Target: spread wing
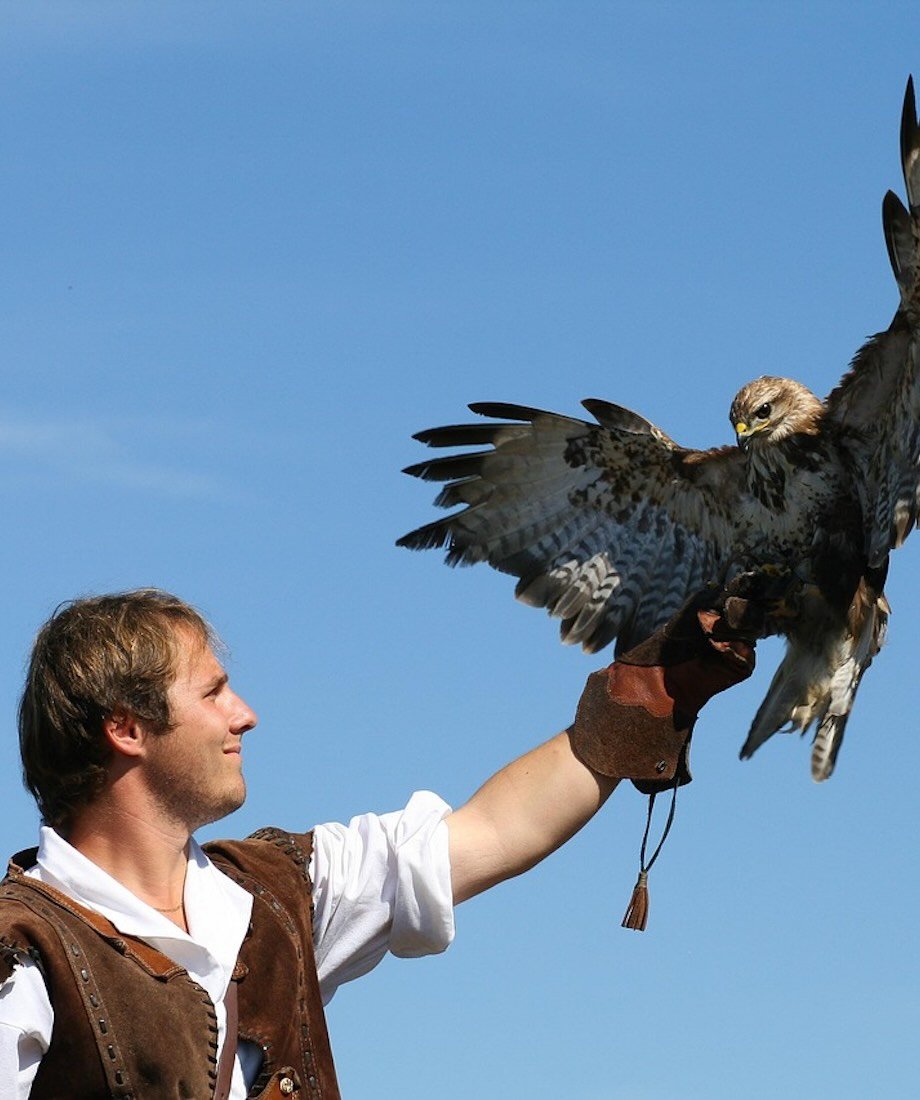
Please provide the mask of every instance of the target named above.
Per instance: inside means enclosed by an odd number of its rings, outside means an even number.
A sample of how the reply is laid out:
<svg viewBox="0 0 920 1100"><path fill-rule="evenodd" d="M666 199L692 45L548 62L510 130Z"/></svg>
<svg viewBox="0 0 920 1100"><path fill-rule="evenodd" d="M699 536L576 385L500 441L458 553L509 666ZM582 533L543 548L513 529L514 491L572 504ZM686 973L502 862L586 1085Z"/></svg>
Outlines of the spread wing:
<svg viewBox="0 0 920 1100"><path fill-rule="evenodd" d="M901 304L888 330L871 338L855 357L850 371L827 399L828 415L842 427L853 462L866 520L866 546L870 566L881 566L890 550L900 545L917 524L920 511L920 292L920 127L917 122L913 83L908 81L901 122L901 157L910 210L890 190L883 201L883 223L892 267L900 290Z"/></svg>
<svg viewBox="0 0 920 1100"><path fill-rule="evenodd" d="M721 581L738 566L732 561L733 523L743 490L742 457L735 447L703 452L681 448L643 417L604 401L584 401L596 424L518 405L484 403L469 406L472 411L504 422L448 426L424 431L414 437L433 447L491 445L489 449L430 459L405 470L422 479L447 482L435 502L444 507L464 506L462 510L404 535L397 544L417 549L446 546L449 565L485 562L520 579L515 591L518 598L561 619L561 638L594 653L616 637L621 650L645 638L705 583Z"/></svg>

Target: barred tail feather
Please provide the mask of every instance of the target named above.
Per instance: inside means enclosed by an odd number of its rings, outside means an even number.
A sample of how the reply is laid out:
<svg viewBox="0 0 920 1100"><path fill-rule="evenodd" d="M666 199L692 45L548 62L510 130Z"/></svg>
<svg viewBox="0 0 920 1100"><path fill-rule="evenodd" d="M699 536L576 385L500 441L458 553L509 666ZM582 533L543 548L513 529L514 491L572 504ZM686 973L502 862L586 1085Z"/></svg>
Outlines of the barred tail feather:
<svg viewBox="0 0 920 1100"><path fill-rule="evenodd" d="M843 738L849 714L840 715L827 714L817 730L812 749L811 762L811 774L815 782L823 782L832 775Z"/></svg>
<svg viewBox="0 0 920 1100"><path fill-rule="evenodd" d="M829 667L827 656L798 640L790 638L785 657L775 674L765 697L756 715L740 753L742 759L750 758L756 750L776 732L802 732L823 715L829 701L829 693L826 687L829 677Z"/></svg>
<svg viewBox="0 0 920 1100"><path fill-rule="evenodd" d="M852 653L836 670L832 680L829 706L819 725L812 750L811 763L812 778L817 782L825 781L833 772L843 738L847 720L862 678L884 641L890 607L883 593L869 606L863 618L858 636L851 640Z"/></svg>
<svg viewBox="0 0 920 1100"><path fill-rule="evenodd" d="M847 722L861 679L883 643L890 608L883 593L876 593L863 581L852 606L849 625L824 649L817 651L812 643L801 638L790 637L786 655L775 675L740 753L742 758L748 758L776 732L806 732L812 725L817 725L811 760L811 776L817 783L826 780L833 772Z"/></svg>

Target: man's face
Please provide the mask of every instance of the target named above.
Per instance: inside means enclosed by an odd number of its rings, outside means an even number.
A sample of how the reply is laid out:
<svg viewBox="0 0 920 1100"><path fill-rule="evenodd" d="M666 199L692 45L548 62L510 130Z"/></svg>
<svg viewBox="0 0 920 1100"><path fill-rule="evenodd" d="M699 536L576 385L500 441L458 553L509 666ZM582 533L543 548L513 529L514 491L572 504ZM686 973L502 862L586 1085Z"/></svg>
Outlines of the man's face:
<svg viewBox="0 0 920 1100"><path fill-rule="evenodd" d="M171 818L191 832L203 825L219 819L241 806L246 792L241 760L242 734L256 726L257 717L244 701L230 689L227 675L210 648L186 631L180 631L176 678L167 693L172 729L164 735L150 737L146 768L150 787L161 807Z"/></svg>

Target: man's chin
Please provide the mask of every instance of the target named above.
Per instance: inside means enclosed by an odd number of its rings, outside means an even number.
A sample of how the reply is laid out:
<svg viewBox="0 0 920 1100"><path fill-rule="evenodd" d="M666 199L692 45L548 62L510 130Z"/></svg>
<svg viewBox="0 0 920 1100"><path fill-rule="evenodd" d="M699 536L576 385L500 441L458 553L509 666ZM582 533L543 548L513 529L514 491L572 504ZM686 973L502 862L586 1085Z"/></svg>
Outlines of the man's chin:
<svg viewBox="0 0 920 1100"><path fill-rule="evenodd" d="M246 786L241 777L238 787L232 791L228 792L219 800L215 799L210 806L206 806L200 801L195 805L193 813L189 815L191 818L189 832L194 832L203 827L223 819L242 807L246 797Z"/></svg>
<svg viewBox="0 0 920 1100"><path fill-rule="evenodd" d="M211 818L211 822L219 820L229 815L242 807L245 801L247 792L245 782L240 776L240 781L238 789L228 794L219 812L215 816Z"/></svg>

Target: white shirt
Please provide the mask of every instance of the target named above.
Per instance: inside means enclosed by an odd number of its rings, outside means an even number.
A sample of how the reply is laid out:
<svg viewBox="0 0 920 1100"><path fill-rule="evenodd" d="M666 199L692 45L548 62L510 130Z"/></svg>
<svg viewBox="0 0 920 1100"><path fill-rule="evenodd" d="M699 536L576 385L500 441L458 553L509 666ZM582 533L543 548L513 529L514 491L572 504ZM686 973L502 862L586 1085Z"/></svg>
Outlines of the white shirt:
<svg viewBox="0 0 920 1100"><path fill-rule="evenodd" d="M407 958L444 951L453 939L454 929L447 830L444 820L451 808L431 792L416 792L402 811L381 815L368 814L353 818L348 825L331 824L316 826L310 872L314 888L314 943L321 995L326 1005L340 985L371 970L388 952ZM195 840L190 841L184 900L188 934L141 900L48 828L41 829L37 863L29 874L108 918L122 933L139 937L181 965L206 991L216 1007L219 1047L223 1046L227 1022L223 1000L250 917L252 897L210 862ZM17 968L0 990L0 1100L27 1100L41 1058L49 1046L55 1018L39 968L28 962ZM261 1052L255 1044L239 1043L230 1096L232 1100L243 1100L260 1069Z"/></svg>

